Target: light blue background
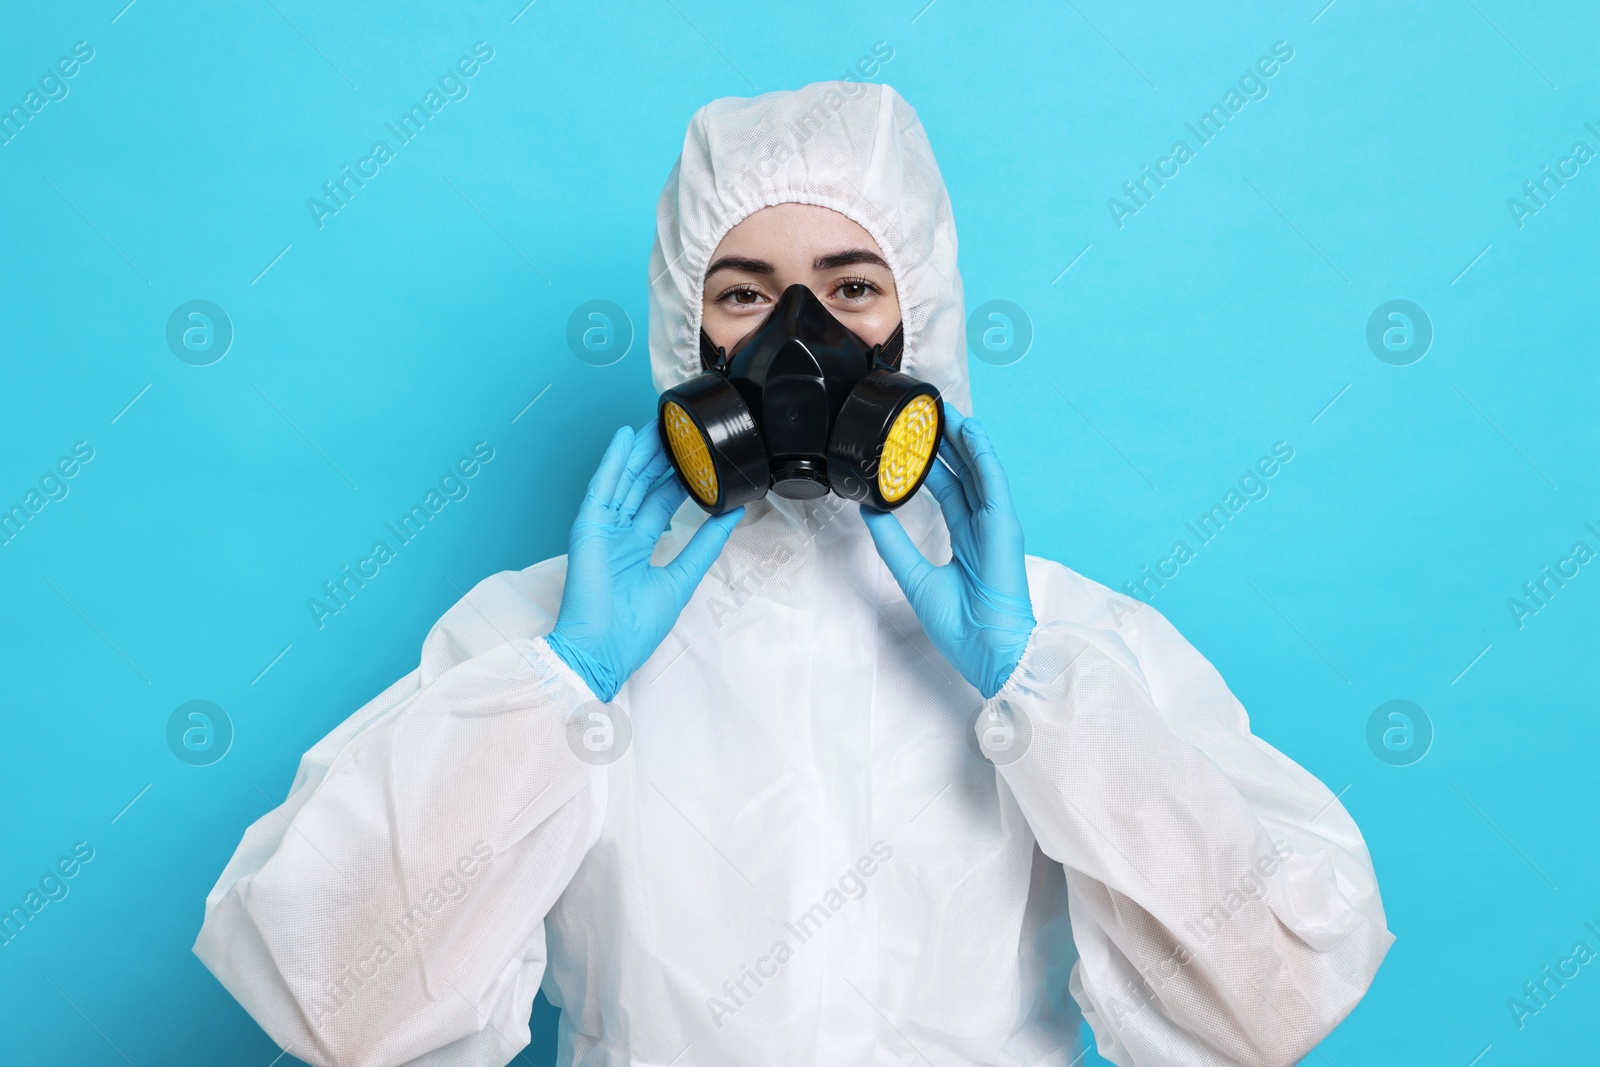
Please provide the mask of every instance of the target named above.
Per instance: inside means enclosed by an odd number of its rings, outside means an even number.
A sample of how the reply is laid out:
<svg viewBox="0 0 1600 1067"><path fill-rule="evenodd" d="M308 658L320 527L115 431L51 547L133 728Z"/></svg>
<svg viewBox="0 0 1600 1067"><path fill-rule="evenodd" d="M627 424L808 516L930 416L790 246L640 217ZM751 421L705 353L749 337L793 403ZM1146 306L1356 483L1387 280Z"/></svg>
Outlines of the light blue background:
<svg viewBox="0 0 1600 1067"><path fill-rule="evenodd" d="M1295 457L1153 601L1218 667L1251 712L1254 729L1340 793L1370 843L1396 942L1365 1001L1310 1062L1489 1065L1585 1062L1595 1054L1600 964L1590 964L1519 1030L1506 1002L1600 923L1594 787L1600 565L1590 564L1519 630L1506 602L1581 539L1600 550L1595 407L1600 162L1591 162L1519 230L1506 201L1600 122L1600 18L1589 4L1306 2L986 5L959 0L791 5L672 0L606 5L557 0L419 4L107 0L17 6L0 16L0 104L8 108L77 40L95 56L0 154L0 332L6 417L0 424L0 504L8 508L81 439L96 455L0 554L4 734L0 903L8 907L78 840L97 855L0 955L8 1062L267 1065L279 1051L190 954L206 894L247 825L286 795L300 752L413 665L428 625L479 578L557 554L586 476L615 425L649 417L645 275L656 198L693 109L711 99L838 77L882 40L895 52L879 74L920 110L955 203L969 310L999 298L1025 308L1035 332L1027 357L1007 367L973 361L974 394L1015 486L1031 549L1120 589L1280 440ZM320 631L305 604L480 439L496 456L455 502ZM495 59L321 231L305 203L480 39ZM1280 39L1295 58L1120 231L1105 203L1203 112ZM225 307L237 334L225 359L205 368L180 362L164 341L168 314L192 298ZM1421 304L1436 332L1425 359L1404 368L1379 361L1364 341L1368 315L1390 298ZM616 301L633 319L633 349L603 369L577 359L564 339L572 309L594 298ZM217 702L237 732L224 760L194 768L167 748L167 717L192 698ZM1437 734L1420 763L1391 767L1368 749L1367 718L1391 698L1420 704ZM552 1063L553 1013L542 1006L526 1063Z"/></svg>

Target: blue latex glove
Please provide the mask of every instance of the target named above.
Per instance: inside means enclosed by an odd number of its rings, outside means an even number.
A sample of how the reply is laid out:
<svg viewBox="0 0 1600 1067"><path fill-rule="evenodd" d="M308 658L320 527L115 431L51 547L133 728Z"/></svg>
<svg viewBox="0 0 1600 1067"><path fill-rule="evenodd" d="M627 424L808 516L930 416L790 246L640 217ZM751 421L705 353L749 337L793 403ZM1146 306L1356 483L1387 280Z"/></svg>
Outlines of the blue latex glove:
<svg viewBox="0 0 1600 1067"><path fill-rule="evenodd" d="M938 500L950 535L953 557L950 563L937 567L922 555L893 514L863 506L860 510L880 554L905 595L935 648L987 699L993 696L1013 673L1035 624L1027 584L1023 534L1004 474L987 435L976 419L966 418L946 402L945 436L926 483Z"/></svg>
<svg viewBox="0 0 1600 1067"><path fill-rule="evenodd" d="M660 567L650 564L651 552L689 492L675 472L659 485L655 484L671 466L654 421L637 434L626 425L616 432L591 481L570 534L567 572L557 621L547 640L554 651L585 680L600 700L609 702L631 674L644 663L664 639L745 512L743 508L706 520L672 562Z"/></svg>

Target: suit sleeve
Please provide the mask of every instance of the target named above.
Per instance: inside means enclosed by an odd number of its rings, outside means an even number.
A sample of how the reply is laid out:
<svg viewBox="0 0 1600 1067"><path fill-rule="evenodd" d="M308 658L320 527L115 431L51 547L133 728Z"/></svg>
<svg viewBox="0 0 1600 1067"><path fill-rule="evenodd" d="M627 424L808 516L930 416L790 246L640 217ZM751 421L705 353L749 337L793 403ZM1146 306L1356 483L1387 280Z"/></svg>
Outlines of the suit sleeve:
<svg viewBox="0 0 1600 1067"><path fill-rule="evenodd" d="M1009 740L994 761L1045 853L1064 865L1071 923L1080 955L1069 985L1096 1037L1101 1055L1122 1067L1177 1065L1273 1067L1298 1062L1356 1006L1392 943L1368 849L1348 812L1320 781L1250 732L1247 714L1212 666L1153 608L1072 576L1081 586L1078 606L1066 611L1062 595L1034 595L1047 607L1014 674L981 712L976 730ZM1061 584L1038 581L1053 564L1030 560L1032 585Z"/></svg>
<svg viewBox="0 0 1600 1067"><path fill-rule="evenodd" d="M528 1019L546 964L544 918L597 838L605 807L606 767L578 758L568 740L576 715L603 710L585 684L545 643L565 568L560 560L523 572L505 572L483 581L429 632L418 667L342 724L305 754L287 800L251 826L209 897L195 952L280 1046L317 1067L382 1067L404 1064L500 1067L529 1042Z"/></svg>

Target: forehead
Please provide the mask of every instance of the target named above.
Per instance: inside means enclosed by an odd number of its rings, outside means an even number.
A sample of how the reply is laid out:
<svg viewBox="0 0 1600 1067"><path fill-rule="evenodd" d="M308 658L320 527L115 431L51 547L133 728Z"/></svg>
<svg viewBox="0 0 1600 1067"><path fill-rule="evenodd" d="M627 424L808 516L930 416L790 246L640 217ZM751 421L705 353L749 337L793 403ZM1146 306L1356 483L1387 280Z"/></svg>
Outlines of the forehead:
<svg viewBox="0 0 1600 1067"><path fill-rule="evenodd" d="M720 242L712 257L713 261L725 255L757 256L775 262L809 262L817 256L851 248L864 248L883 255L883 251L868 231L842 213L821 206L795 203L783 203L759 209L730 229Z"/></svg>

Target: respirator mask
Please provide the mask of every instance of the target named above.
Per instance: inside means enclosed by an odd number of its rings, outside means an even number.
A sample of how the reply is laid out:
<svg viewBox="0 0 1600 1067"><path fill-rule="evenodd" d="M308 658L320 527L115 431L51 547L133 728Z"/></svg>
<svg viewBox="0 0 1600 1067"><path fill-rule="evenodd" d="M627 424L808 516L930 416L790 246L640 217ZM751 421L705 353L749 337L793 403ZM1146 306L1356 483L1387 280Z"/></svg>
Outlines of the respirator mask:
<svg viewBox="0 0 1600 1067"><path fill-rule="evenodd" d="M713 515L724 514L771 491L792 499L815 499L829 492L888 511L910 500L930 471L945 422L940 395L934 386L899 372L903 348L903 322L884 344L869 346L839 321L805 285L788 286L766 319L727 353L700 330L700 351L703 373L662 393L658 402L659 428L674 466L698 504Z"/></svg>

